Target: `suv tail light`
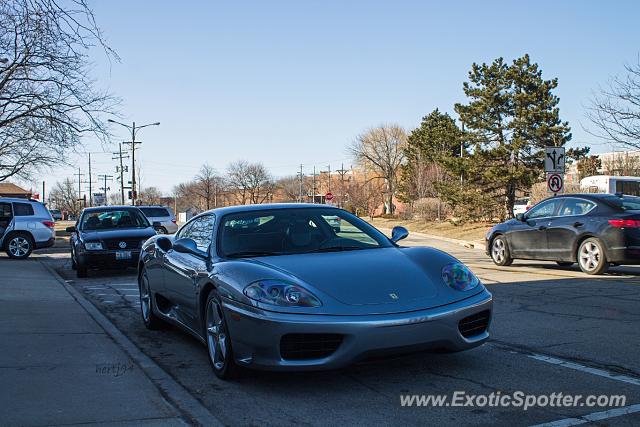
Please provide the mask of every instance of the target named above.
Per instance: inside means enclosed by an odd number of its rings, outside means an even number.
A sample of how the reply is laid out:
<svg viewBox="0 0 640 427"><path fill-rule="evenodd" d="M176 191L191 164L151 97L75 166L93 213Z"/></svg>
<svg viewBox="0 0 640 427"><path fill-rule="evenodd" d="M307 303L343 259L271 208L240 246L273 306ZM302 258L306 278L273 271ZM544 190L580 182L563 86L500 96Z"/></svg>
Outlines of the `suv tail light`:
<svg viewBox="0 0 640 427"><path fill-rule="evenodd" d="M49 228L54 229L55 227L55 222L51 221L42 221L42 224Z"/></svg>
<svg viewBox="0 0 640 427"><path fill-rule="evenodd" d="M640 228L640 220L634 219L611 219L607 221L614 227L619 228Z"/></svg>
<svg viewBox="0 0 640 427"><path fill-rule="evenodd" d="M172 219L171 222L175 224L177 223L177 220L176 219Z"/></svg>

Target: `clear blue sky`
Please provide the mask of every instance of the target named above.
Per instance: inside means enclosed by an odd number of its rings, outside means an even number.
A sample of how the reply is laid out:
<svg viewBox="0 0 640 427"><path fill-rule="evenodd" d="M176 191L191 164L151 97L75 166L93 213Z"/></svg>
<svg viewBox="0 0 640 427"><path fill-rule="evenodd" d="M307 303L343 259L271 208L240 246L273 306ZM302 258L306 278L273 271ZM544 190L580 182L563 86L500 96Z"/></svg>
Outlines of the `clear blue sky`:
<svg viewBox="0 0 640 427"><path fill-rule="evenodd" d="M623 71L623 64L636 61L640 50L640 1L560 1L510 2L485 1L314 1L171 1L91 0L98 23L123 61L108 67L101 52L94 53L96 83L123 98L122 113L126 121L136 120L140 124L159 120L162 126L143 130L138 137L144 142L139 151L144 186L156 185L167 193L177 183L191 179L204 161L223 172L229 162L239 159L263 162L277 177L296 173L301 162L305 165L305 172L331 164L332 169L352 163L344 148L364 129L385 122L397 122L409 130L419 125L420 118L436 108L453 113L453 103L463 101L462 85L473 62L489 62L500 55L510 60L527 52L541 67L545 78L558 77L561 115L573 127L573 145L593 144L593 152L609 150L583 131L584 109L591 92L612 75ZM95 173L116 172L109 155L95 155ZM72 168L59 168L49 179L60 179L73 173ZM123 140L127 139L124 129L113 128Z"/></svg>

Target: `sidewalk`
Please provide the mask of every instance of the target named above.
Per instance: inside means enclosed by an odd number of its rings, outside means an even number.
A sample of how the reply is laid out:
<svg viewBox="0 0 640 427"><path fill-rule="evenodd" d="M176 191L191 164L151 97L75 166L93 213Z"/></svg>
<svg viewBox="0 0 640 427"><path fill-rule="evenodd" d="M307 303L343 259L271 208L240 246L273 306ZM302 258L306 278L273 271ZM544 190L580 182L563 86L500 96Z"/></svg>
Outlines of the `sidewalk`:
<svg viewBox="0 0 640 427"><path fill-rule="evenodd" d="M34 260L16 261L0 257L0 425L36 426L70 424L149 425L186 425L175 408L166 401L153 383L40 262Z"/></svg>

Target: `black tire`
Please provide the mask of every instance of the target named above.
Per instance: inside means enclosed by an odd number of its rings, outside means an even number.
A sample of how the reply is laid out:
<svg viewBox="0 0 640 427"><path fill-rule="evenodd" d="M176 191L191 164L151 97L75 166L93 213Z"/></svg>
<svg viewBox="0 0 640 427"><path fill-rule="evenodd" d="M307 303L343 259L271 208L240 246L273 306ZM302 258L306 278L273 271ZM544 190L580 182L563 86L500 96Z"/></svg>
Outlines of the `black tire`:
<svg viewBox="0 0 640 427"><path fill-rule="evenodd" d="M568 267L573 265L574 263L574 262L556 261L557 265L563 267Z"/></svg>
<svg viewBox="0 0 640 427"><path fill-rule="evenodd" d="M71 269L75 271L76 269L77 271L77 266L75 258L75 255L73 249L71 249Z"/></svg>
<svg viewBox="0 0 640 427"><path fill-rule="evenodd" d="M494 263L499 266L508 266L513 263L513 259L510 254L510 252L506 238L502 235L498 235L492 240L490 250L490 255Z"/></svg>
<svg viewBox="0 0 640 427"><path fill-rule="evenodd" d="M584 273L591 275L597 275L606 272L609 266L604 249L604 247L598 238L586 238L580 245L577 252L577 258L579 266Z"/></svg>
<svg viewBox="0 0 640 427"><path fill-rule="evenodd" d="M210 363L215 374L219 379L226 380L236 378L240 371L238 366L235 361L230 337L220 298L216 290L212 289L209 293L205 307L204 316L204 325L205 341L207 348Z"/></svg>
<svg viewBox="0 0 640 427"><path fill-rule="evenodd" d="M157 231L160 234L168 234L168 230L164 227L162 226L158 228Z"/></svg>
<svg viewBox="0 0 640 427"><path fill-rule="evenodd" d="M20 260L28 258L34 249L34 241L29 233L16 232L9 235L5 242L4 249L10 258Z"/></svg>
<svg viewBox="0 0 640 427"><path fill-rule="evenodd" d="M138 280L140 300L141 316L145 327L150 330L156 330L163 329L165 323L153 312L153 299L149 281L146 272L143 268Z"/></svg>
<svg viewBox="0 0 640 427"><path fill-rule="evenodd" d="M82 262L78 262L76 265L76 272L77 278L86 278L88 275L88 269L86 264Z"/></svg>

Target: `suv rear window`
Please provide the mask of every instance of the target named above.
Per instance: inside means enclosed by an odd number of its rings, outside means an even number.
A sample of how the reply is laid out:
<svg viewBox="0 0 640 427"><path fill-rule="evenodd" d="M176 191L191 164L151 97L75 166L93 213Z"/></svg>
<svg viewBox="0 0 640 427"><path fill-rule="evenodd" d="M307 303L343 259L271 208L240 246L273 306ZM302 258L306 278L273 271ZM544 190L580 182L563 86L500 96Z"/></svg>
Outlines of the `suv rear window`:
<svg viewBox="0 0 640 427"><path fill-rule="evenodd" d="M17 216L33 216L34 212L33 208L30 204L24 203L14 203L13 205L14 211L14 215Z"/></svg>
<svg viewBox="0 0 640 427"><path fill-rule="evenodd" d="M165 208L139 208L144 214L147 217L167 217L171 216L167 209Z"/></svg>

